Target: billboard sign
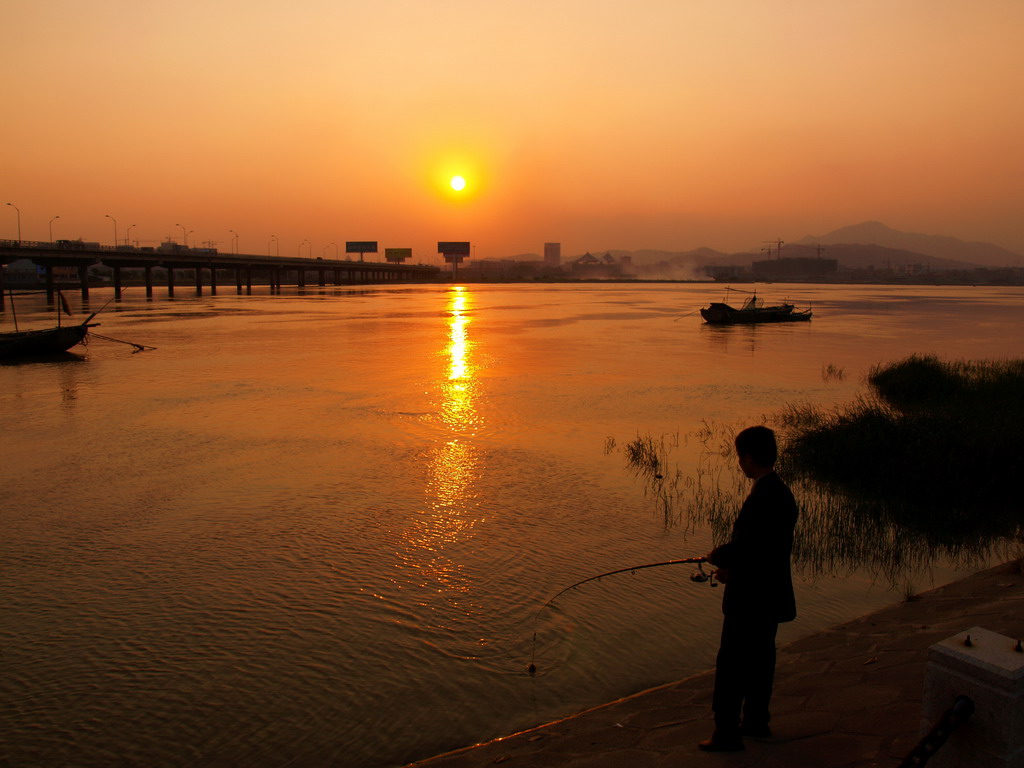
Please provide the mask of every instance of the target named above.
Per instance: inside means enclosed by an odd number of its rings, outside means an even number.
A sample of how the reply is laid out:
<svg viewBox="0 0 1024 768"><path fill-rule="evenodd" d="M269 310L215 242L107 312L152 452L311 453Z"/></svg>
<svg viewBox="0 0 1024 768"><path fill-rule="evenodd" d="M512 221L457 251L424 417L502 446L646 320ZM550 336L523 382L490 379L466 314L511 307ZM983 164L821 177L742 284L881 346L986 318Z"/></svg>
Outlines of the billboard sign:
<svg viewBox="0 0 1024 768"><path fill-rule="evenodd" d="M468 257L470 254L470 242L454 241L456 242L446 241L440 241L438 244L438 253L442 253L445 257L452 256L461 256Z"/></svg>
<svg viewBox="0 0 1024 768"><path fill-rule="evenodd" d="M401 262L412 257L412 248L385 248L385 254L386 260L390 262Z"/></svg>
<svg viewBox="0 0 1024 768"><path fill-rule="evenodd" d="M357 253L361 254L366 253L378 253L378 246L377 241L347 241L345 252L348 253Z"/></svg>

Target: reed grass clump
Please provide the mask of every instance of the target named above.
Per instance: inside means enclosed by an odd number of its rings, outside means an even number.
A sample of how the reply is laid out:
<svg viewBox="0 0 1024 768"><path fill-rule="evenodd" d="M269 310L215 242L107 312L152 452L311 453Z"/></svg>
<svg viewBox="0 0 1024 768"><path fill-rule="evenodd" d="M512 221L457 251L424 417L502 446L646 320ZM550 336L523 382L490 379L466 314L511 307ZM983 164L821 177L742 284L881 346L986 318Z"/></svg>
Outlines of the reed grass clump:
<svg viewBox="0 0 1024 768"><path fill-rule="evenodd" d="M807 406L790 406L781 416L787 432L786 472L805 476L859 500L881 501L886 514L899 516L906 522L930 528L936 537L950 541L982 532L1020 537L1023 518L1018 479L1024 474L1024 360L944 362L933 356L912 356L900 361L872 368L867 379L872 391L848 406L827 411Z"/></svg>
<svg viewBox="0 0 1024 768"><path fill-rule="evenodd" d="M826 382L833 381L842 381L845 377L845 369L834 364L830 363L822 367L822 380Z"/></svg>
<svg viewBox="0 0 1024 768"><path fill-rule="evenodd" d="M1024 572L1024 507L1020 500L1019 478L1024 475L1024 361L944 362L929 356L915 356L870 370L868 392L844 407L829 409L793 404L768 418L780 439L779 471L790 484L801 508L792 551L797 570L809 577L863 569L911 598L938 560L964 569L992 557L1015 561ZM708 526L716 542L725 540L750 484L737 467L733 438L742 425L708 423L684 435L640 436L621 448L630 469L641 480L667 525ZM693 441L698 449L681 470L673 450Z"/></svg>

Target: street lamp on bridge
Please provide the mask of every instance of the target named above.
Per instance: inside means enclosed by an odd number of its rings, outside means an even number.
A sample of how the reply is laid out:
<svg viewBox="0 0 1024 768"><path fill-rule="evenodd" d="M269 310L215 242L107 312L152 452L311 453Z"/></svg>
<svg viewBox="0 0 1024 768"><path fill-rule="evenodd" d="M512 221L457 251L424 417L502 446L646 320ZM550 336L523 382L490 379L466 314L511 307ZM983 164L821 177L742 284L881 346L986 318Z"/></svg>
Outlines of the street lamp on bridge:
<svg viewBox="0 0 1024 768"><path fill-rule="evenodd" d="M113 223L114 235L114 243L115 249L118 243L117 232L117 224L116 219L109 214L105 214L105 217L110 218Z"/></svg>
<svg viewBox="0 0 1024 768"><path fill-rule="evenodd" d="M135 227L137 225L133 224L127 228L126 235L126 239L125 244L130 246L130 233L131 229Z"/></svg>
<svg viewBox="0 0 1024 768"><path fill-rule="evenodd" d="M272 235L268 243L267 252L268 258L271 254L270 247L272 243L276 242L277 246L276 245L277 255L279 255L279 241L276 235Z"/></svg>
<svg viewBox="0 0 1024 768"><path fill-rule="evenodd" d="M21 244L21 233L20 214L20 210L17 206L10 202L5 203L15 209L17 216L17 237L19 245Z"/></svg>
<svg viewBox="0 0 1024 768"><path fill-rule="evenodd" d="M52 225L55 220L61 217L57 215L50 219L49 224L49 241L51 244L54 242L53 238Z"/></svg>
<svg viewBox="0 0 1024 768"><path fill-rule="evenodd" d="M188 247L188 232L185 226L179 224L174 225L181 228L183 233L183 243L184 247Z"/></svg>
<svg viewBox="0 0 1024 768"><path fill-rule="evenodd" d="M238 242L239 236L237 232L230 228L229 231L233 236L232 243L233 249L233 253L238 256Z"/></svg>

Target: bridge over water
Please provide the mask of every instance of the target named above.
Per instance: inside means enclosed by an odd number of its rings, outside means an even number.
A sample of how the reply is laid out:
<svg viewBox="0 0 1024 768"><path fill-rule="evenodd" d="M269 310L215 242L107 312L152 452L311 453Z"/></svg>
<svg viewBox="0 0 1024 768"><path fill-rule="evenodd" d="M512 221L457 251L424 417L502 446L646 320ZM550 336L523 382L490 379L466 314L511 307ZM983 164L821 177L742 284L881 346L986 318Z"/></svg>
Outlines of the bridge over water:
<svg viewBox="0 0 1024 768"><path fill-rule="evenodd" d="M202 295L205 285L216 295L219 284L234 284L237 293L251 293L253 282L278 290L284 285L339 285L400 282L432 282L440 279L441 269L434 266L313 258L226 254L206 249L178 247L174 251L144 250L130 246L91 246L83 248L73 240L71 246L60 243L24 241L0 241L0 266L22 259L28 259L44 270L47 295L52 301L56 289L54 271L57 266L75 268L82 297L87 300L89 293L88 269L99 264L111 269L115 298L121 298L123 269L143 269L147 297L153 296L154 277L162 276L169 296L173 296L176 286L176 271L185 272L185 280L192 279L196 295ZM0 309L4 309L4 270L0 268ZM154 268L161 268L161 275L154 275Z"/></svg>

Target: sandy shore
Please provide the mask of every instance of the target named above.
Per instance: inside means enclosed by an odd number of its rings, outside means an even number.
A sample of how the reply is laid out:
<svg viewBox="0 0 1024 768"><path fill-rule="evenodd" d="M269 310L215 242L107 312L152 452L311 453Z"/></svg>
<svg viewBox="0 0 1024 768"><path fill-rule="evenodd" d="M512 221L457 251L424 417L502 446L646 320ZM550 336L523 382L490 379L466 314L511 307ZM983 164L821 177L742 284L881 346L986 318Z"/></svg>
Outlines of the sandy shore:
<svg viewBox="0 0 1024 768"><path fill-rule="evenodd" d="M418 768L466 768L499 764L511 766L582 768L711 765L768 768L802 766L821 768L861 768L897 765L918 742L927 649L934 644L976 625L1013 638L1024 637L1024 579L1018 563L1004 564L853 621L843 623L780 648L773 705L773 739L747 742L743 753L704 754L695 745L712 731L710 706L713 670L647 691L530 730L413 763Z"/></svg>

